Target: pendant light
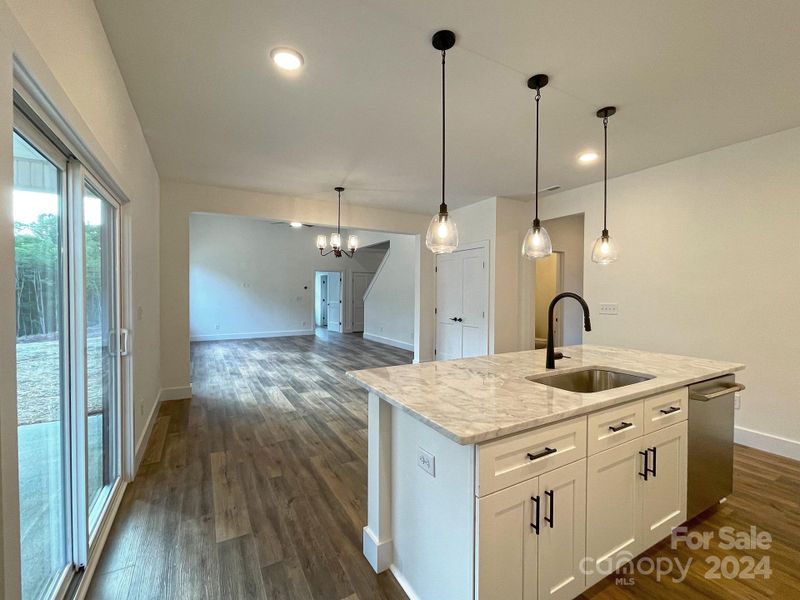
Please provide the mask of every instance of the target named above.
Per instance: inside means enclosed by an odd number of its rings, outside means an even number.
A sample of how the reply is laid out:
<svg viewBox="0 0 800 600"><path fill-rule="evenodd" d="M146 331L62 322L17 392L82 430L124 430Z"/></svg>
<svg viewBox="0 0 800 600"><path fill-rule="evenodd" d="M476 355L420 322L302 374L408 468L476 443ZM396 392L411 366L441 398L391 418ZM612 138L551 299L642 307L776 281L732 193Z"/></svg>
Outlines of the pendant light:
<svg viewBox="0 0 800 600"><path fill-rule="evenodd" d="M552 245L550 237L546 229L542 227L538 215L539 169L539 106L541 95L540 91L549 81L549 77L544 74L538 74L531 77L528 81L528 87L536 92L535 99L536 105L535 128L535 216L531 226L528 230L523 241L522 250L522 255L531 260L546 257L552 253Z"/></svg>
<svg viewBox="0 0 800 600"><path fill-rule="evenodd" d="M597 238L593 244L591 257L593 262L600 264L609 264L617 260L619 251L617 243L611 239L607 226L607 186L608 174L607 170L608 160L608 118L616 113L616 107L610 106L599 109L596 113L597 117L602 119L604 130L604 211L603 229L600 237Z"/></svg>
<svg viewBox="0 0 800 600"><path fill-rule="evenodd" d="M352 258L358 247L358 237L355 235L349 235L347 248L350 250L343 250L341 244L340 222L341 218L341 193L346 189L342 187L336 187L335 190L338 194L338 204L337 231L330 234L330 242L331 250L324 252L327 245L327 239L325 235L318 235L316 239L316 245L322 256L326 256L332 253L338 258L344 254L350 258Z"/></svg>
<svg viewBox="0 0 800 600"><path fill-rule="evenodd" d="M426 247L436 254L453 252L458 247L458 233L456 225L448 213L447 205L445 201L445 159L446 155L445 134L445 73L446 51L454 46L456 37L453 31L447 30L440 30L433 35L432 44L435 49L441 51L442 63L442 200L437 214L433 216L426 233Z"/></svg>

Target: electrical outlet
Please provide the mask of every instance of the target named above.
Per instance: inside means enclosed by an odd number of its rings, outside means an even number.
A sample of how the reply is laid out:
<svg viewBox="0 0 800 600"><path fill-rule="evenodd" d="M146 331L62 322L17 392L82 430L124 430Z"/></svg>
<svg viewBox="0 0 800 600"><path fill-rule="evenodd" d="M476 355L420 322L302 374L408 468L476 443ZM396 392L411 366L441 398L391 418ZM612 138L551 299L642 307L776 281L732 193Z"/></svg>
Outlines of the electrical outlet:
<svg viewBox="0 0 800 600"><path fill-rule="evenodd" d="M617 303L601 303L599 309L599 314L604 315L618 315L619 311L619 307Z"/></svg>
<svg viewBox="0 0 800 600"><path fill-rule="evenodd" d="M302 321L302 327L306 327L307 325L307 321Z"/></svg>
<svg viewBox="0 0 800 600"><path fill-rule="evenodd" d="M429 452L421 448L418 448L417 453L417 465L432 477L435 477L435 456Z"/></svg>
<svg viewBox="0 0 800 600"><path fill-rule="evenodd" d="M741 401L742 397L741 396L741 392L736 392L734 395L734 409L738 409L737 410L741 408Z"/></svg>
<svg viewBox="0 0 800 600"><path fill-rule="evenodd" d="M215 325L215 330L219 331L220 329L220 325L218 324Z"/></svg>

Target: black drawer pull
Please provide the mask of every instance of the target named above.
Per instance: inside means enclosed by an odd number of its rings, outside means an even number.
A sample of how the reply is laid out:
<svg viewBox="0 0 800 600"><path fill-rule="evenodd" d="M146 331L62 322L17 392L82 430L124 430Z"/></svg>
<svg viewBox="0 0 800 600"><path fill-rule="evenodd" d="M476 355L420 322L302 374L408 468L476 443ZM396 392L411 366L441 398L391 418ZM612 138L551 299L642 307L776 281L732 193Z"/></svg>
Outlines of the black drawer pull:
<svg viewBox="0 0 800 600"><path fill-rule="evenodd" d="M531 522L531 526L537 535L539 535L540 529L540 496L533 497L532 495L531 499L533 503L532 509L534 514L533 517L533 522Z"/></svg>
<svg viewBox="0 0 800 600"><path fill-rule="evenodd" d="M675 412L677 412L681 410L681 408L677 406L672 406L668 409L661 409L660 412L665 415L671 414Z"/></svg>
<svg viewBox="0 0 800 600"><path fill-rule="evenodd" d="M633 423L623 421L620 425L616 426L609 426L609 430L610 430L615 433L633 426Z"/></svg>
<svg viewBox="0 0 800 600"><path fill-rule="evenodd" d="M652 452L652 456L653 460L652 467L650 471L653 477L656 477L657 457L657 449L656 447L653 447L646 449L650 452Z"/></svg>
<svg viewBox="0 0 800 600"><path fill-rule="evenodd" d="M650 472L648 464L649 460L649 450L647 451L639 451L639 454L644 457L644 472L639 472L638 474L643 477L644 480L647 481L649 472Z"/></svg>
<svg viewBox="0 0 800 600"><path fill-rule="evenodd" d="M546 515L544 518L544 521L549 524L549 528L553 528L554 524L554 490L545 490L545 496L549 497L549 519Z"/></svg>
<svg viewBox="0 0 800 600"><path fill-rule="evenodd" d="M527 457L532 461L537 459L542 458L557 452L557 449L548 447L547 446L544 450L535 454L527 453Z"/></svg>

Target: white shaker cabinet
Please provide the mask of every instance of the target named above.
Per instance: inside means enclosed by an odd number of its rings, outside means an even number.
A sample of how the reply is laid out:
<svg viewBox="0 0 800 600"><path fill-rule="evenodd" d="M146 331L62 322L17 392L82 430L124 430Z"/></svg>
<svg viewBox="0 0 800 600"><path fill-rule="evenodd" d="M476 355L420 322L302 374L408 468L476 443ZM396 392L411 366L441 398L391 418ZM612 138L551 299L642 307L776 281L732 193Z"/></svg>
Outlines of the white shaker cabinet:
<svg viewBox="0 0 800 600"><path fill-rule="evenodd" d="M477 540L476 555L478 597L482 599L525 600L547 599L568 600L580 594L586 585L580 569L580 562L585 555L586 493L586 461L583 459L476 500Z"/></svg>
<svg viewBox="0 0 800 600"><path fill-rule="evenodd" d="M587 576L587 588L627 561L670 534L671 530L686 520L687 442L687 421L682 421L588 458L587 479L587 555L592 573Z"/></svg>
<svg viewBox="0 0 800 600"><path fill-rule="evenodd" d="M688 426L687 420L644 436L644 451L648 453L648 479L640 481L642 504L642 550L652 546L670 534L672 530L686 520L687 508L687 474Z"/></svg>

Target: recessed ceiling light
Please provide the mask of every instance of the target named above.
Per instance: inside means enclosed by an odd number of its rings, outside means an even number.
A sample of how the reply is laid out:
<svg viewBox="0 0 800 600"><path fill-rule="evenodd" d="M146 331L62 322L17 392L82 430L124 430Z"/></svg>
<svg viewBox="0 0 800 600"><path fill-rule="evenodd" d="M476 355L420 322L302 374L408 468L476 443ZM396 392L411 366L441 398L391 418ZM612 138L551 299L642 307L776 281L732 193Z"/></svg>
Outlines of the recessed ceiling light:
<svg viewBox="0 0 800 600"><path fill-rule="evenodd" d="M300 222L290 222L290 226L293 228L300 228L304 225Z"/></svg>
<svg viewBox="0 0 800 600"><path fill-rule="evenodd" d="M598 153L591 151L586 152L582 153L578 156L578 162L585 164L591 163L597 160L599 157Z"/></svg>
<svg viewBox="0 0 800 600"><path fill-rule="evenodd" d="M293 49L285 47L279 47L271 50L270 55L271 58L276 65L283 70L292 71L296 70L303 66L304 62L303 56L297 51Z"/></svg>

